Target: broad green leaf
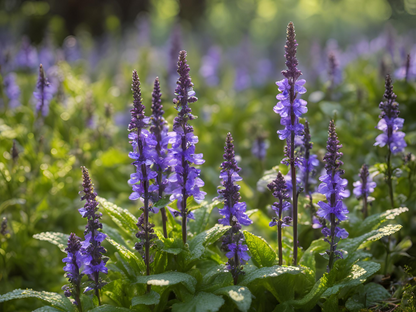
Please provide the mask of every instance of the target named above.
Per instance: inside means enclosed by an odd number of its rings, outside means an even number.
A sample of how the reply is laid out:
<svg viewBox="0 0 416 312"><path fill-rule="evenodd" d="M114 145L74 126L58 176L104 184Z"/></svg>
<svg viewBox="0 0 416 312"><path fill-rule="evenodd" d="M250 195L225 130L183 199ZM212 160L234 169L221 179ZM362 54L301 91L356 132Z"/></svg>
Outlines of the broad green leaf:
<svg viewBox="0 0 416 312"><path fill-rule="evenodd" d="M189 261L195 260L199 258L204 254L205 248L214 243L230 229L230 226L225 226L217 224L210 229L199 234L192 239L189 244L189 248L191 252L191 255Z"/></svg>
<svg viewBox="0 0 416 312"><path fill-rule="evenodd" d="M157 208L163 208L167 206L171 201L170 202L169 198L163 198L161 199L155 203L154 203L152 207Z"/></svg>
<svg viewBox="0 0 416 312"><path fill-rule="evenodd" d="M126 308L113 306L111 305L105 304L88 311L91 312L120 312L135 311Z"/></svg>
<svg viewBox="0 0 416 312"><path fill-rule="evenodd" d="M111 227L106 224L103 224L102 232L115 241L119 244L127 248L128 248L128 245L125 240L120 234L117 229L115 229Z"/></svg>
<svg viewBox="0 0 416 312"><path fill-rule="evenodd" d="M330 296L324 303L322 307L322 311L325 312L339 311L338 300L339 302L338 297L335 293L334 295Z"/></svg>
<svg viewBox="0 0 416 312"><path fill-rule="evenodd" d="M33 235L33 238L40 240L49 242L57 246L62 252L66 253L65 249L67 246L69 235L57 232L45 232Z"/></svg>
<svg viewBox="0 0 416 312"><path fill-rule="evenodd" d="M277 255L269 244L261 237L255 235L245 230L244 233L245 241L250 251L252 257L251 258L254 264L259 267L271 267L275 263Z"/></svg>
<svg viewBox="0 0 416 312"><path fill-rule="evenodd" d="M199 290L207 292L212 292L219 289L233 284L233 279L231 273L225 269L225 265L216 265L204 275L202 280L202 284L199 288Z"/></svg>
<svg viewBox="0 0 416 312"><path fill-rule="evenodd" d="M328 243L326 243L323 239L319 239L312 242L310 246L303 254L299 262L300 265L303 265L309 268L314 271L315 271L315 255L323 252L328 249Z"/></svg>
<svg viewBox="0 0 416 312"><path fill-rule="evenodd" d="M189 223L189 228L191 233L198 234L204 231L206 228L208 224L209 220L209 218L214 207L221 203L219 201L215 201L210 204L203 206L198 209L194 211L195 220L190 220Z"/></svg>
<svg viewBox="0 0 416 312"><path fill-rule="evenodd" d="M218 311L225 302L223 298L215 295L211 293L200 292L194 297L188 301L180 303L175 303L172 307L172 312L213 312Z"/></svg>
<svg viewBox="0 0 416 312"><path fill-rule="evenodd" d="M168 253L172 254L177 255L182 252L187 250L184 246L184 244L182 240L183 239L178 237L174 238L168 238L160 237L160 243L157 244L160 245L160 249L165 252Z"/></svg>
<svg viewBox="0 0 416 312"><path fill-rule="evenodd" d="M350 273L347 277L326 290L323 295L323 296L327 298L333 295L338 293L342 288L347 287L353 287L363 283L371 276L378 272L380 268L380 264L378 263L367 261L361 261L353 265L352 269Z"/></svg>
<svg viewBox="0 0 416 312"><path fill-rule="evenodd" d="M230 286L218 289L214 292L214 294L219 295L224 295L229 297L234 303L239 310L239 311L246 312L248 311L251 305L252 298L252 294L251 293L247 287L238 286L234 285L236 286Z"/></svg>
<svg viewBox="0 0 416 312"><path fill-rule="evenodd" d="M45 306L43 307L42 307L32 311L33 312L58 312L63 311L49 306Z"/></svg>
<svg viewBox="0 0 416 312"><path fill-rule="evenodd" d="M364 286L362 291L358 292L347 300L346 305L347 309L351 311L359 311L362 309L368 308L383 300L385 300L391 297L390 293L383 287L379 284L373 283L369 283Z"/></svg>
<svg viewBox="0 0 416 312"><path fill-rule="evenodd" d="M359 236L373 230L378 227L383 223L389 220L393 219L397 216L403 213L408 211L408 208L404 207L392 209L386 211L382 213L375 214L368 217L363 221L359 224L353 226L351 234L355 236Z"/></svg>
<svg viewBox="0 0 416 312"><path fill-rule="evenodd" d="M132 306L135 306L141 304L147 305L151 305L158 304L160 300L160 294L152 290L150 292L140 296L136 296L132 298Z"/></svg>
<svg viewBox="0 0 416 312"><path fill-rule="evenodd" d="M136 224L138 219L127 210L119 207L103 198L97 196L97 200L105 211L111 218L122 230L126 232L126 234L134 236L137 232L137 228Z"/></svg>
<svg viewBox="0 0 416 312"><path fill-rule="evenodd" d="M106 241L108 242L116 248L120 256L128 265L125 266L126 269L131 277L138 275L142 271L143 273L146 269L145 263L141 257L139 257L131 251L129 250L125 247L119 244L107 236Z"/></svg>
<svg viewBox="0 0 416 312"><path fill-rule="evenodd" d="M172 272L167 272L159 274L146 276L139 276L137 279L137 283L158 286L162 287L167 286L175 285L181 283L187 288L189 292L194 293L196 284L197 284L197 280L191 275L179 272L175 272L171 271Z"/></svg>
<svg viewBox="0 0 416 312"><path fill-rule="evenodd" d="M41 291L36 291L29 289L23 290L25 289L17 289L5 294L0 296L0 303L11 300L17 299L32 298L36 298L46 302L54 308L58 309L62 311L76 311L74 306L69 299L62 295L56 293Z"/></svg>

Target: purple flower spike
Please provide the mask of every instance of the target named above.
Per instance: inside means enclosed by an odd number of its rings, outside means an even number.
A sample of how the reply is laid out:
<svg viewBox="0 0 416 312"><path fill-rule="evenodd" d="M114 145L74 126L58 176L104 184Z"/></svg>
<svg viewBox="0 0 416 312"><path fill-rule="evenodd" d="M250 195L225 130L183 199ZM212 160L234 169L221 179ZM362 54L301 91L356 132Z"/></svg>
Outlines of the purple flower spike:
<svg viewBox="0 0 416 312"><path fill-rule="evenodd" d="M398 109L399 104L395 101L397 97L393 91L393 86L392 81L389 75L387 74L385 84L385 91L384 95L385 101L380 103L379 107L381 111L379 116L380 120L376 128L384 132L378 136L377 135L375 146L385 147L383 146L387 145L392 154L396 154L403 151L407 145L404 139L405 133L398 130L401 130L403 126L404 120L403 118L397 118L400 112Z"/></svg>
<svg viewBox="0 0 416 312"><path fill-rule="evenodd" d="M49 111L49 103L53 96L52 90L49 83L48 79L46 78L44 70L42 64L40 64L39 69L39 75L37 85L37 90L33 94L36 100L36 111L43 116L47 116Z"/></svg>
<svg viewBox="0 0 416 312"><path fill-rule="evenodd" d="M169 141L172 145L168 155L172 167L174 171L173 175L169 179L169 184L165 192L172 194L170 200L177 200L177 206L180 211L182 219L182 239L185 244L187 239L186 228L186 221L188 213L186 205L187 198L191 196L196 200L204 200L206 193L200 190L200 187L204 186L204 182L199 178L200 174L200 170L191 165L200 165L205 162L202 158L203 154L195 154L195 145L198 141L198 137L193 134L193 127L188 124L188 121L195 119L196 117L192 115L189 104L196 103L197 99L193 90L193 84L189 75L190 68L186 60L186 51L180 51L178 61L178 70L179 77L175 91L176 96L173 100L179 115L174 119L173 128L173 132L168 132Z"/></svg>
<svg viewBox="0 0 416 312"><path fill-rule="evenodd" d="M279 265L283 265L282 242L282 227L289 226L292 221L292 218L288 216L282 218L283 211L289 210L291 206L290 201L289 203L290 198L284 177L279 170L276 179L269 184L267 186L274 196L278 201L273 203L272 208L276 213L277 217L274 217L269 224L270 228L277 225L278 231L278 239L279 261Z"/></svg>
<svg viewBox="0 0 416 312"><path fill-rule="evenodd" d="M367 212L368 198L369 194L371 194L376 186L376 183L372 181L372 179L370 175L369 174L368 167L365 163L360 170L359 176L360 180L353 183L354 188L353 192L356 197L359 198L363 198L363 210L362 210L365 218L367 217L368 211Z"/></svg>
<svg viewBox="0 0 416 312"><path fill-rule="evenodd" d="M100 245L105 238L106 235L98 230L102 228L102 224L100 221L102 214L98 210L98 203L96 199L97 193L95 193L87 168L82 166L83 178L83 195L80 200L86 200L84 207L79 209L79 211L83 218L87 218L88 222L84 234L85 241L81 242L81 253L83 256L83 264L84 268L82 273L88 275L91 282L84 292L94 290L99 302L100 302L99 289L101 289L105 284L99 276L99 272L107 274L108 270L105 265L109 258L103 258L103 254L106 253L106 249Z"/></svg>
<svg viewBox="0 0 416 312"><path fill-rule="evenodd" d="M235 155L232 135L228 132L223 156L224 161L221 165L220 179L222 179L221 186L218 191L219 197L224 203L224 207L218 211L224 217L217 222L224 225L230 225L231 229L224 235L221 248L225 252L228 259L227 268L232 274L234 280L234 284L237 284L239 275L244 274L243 270L243 266L250 258L247 252L247 246L243 244L243 235L240 230L242 225L247 226L252 223L246 213L246 202L239 202L240 198L239 188L241 187L235 183L242 180L238 173L241 169L238 167Z"/></svg>
<svg viewBox="0 0 416 312"><path fill-rule="evenodd" d="M341 256L340 252L336 251L337 245L339 238L344 238L348 237L348 233L345 230L338 227L339 223L347 219L348 210L342 201L342 199L349 196L349 192L345 189L347 185L347 180L340 177L345 172L340 168L343 163L340 159L343 154L339 151L342 146L339 143L335 129L335 125L332 120L329 125L329 132L327 144L327 152L324 157L326 173L320 177L321 183L319 187L319 192L325 195L328 203L321 201L317 203L320 208L317 212L317 216L323 219L321 223L323 226L322 232L325 237L325 241L330 244L330 249L326 252L329 256L328 273L332 268L335 260ZM325 220L329 221L330 225L330 228L326 227L327 222Z"/></svg>
<svg viewBox="0 0 416 312"><path fill-rule="evenodd" d="M28 37L23 37L22 42L20 49L15 58L15 64L17 68L22 69L32 69L36 68L38 60L38 56L35 47L32 46Z"/></svg>
<svg viewBox="0 0 416 312"><path fill-rule="evenodd" d="M20 89L16 82L16 74L14 73L10 73L5 76L4 81L5 93L9 100L9 106L10 108L14 108L20 105L19 99L20 95Z"/></svg>
<svg viewBox="0 0 416 312"><path fill-rule="evenodd" d="M79 307L80 311L82 311L82 308L80 304L81 286L81 280L84 274L80 273L81 267L83 266L85 258L81 253L81 245L80 238L73 233L71 233L69 237L67 247L65 250L67 252L67 256L62 261L66 264L64 268L67 277L70 284L62 286L62 288L66 297L71 297L74 299L73 304Z"/></svg>

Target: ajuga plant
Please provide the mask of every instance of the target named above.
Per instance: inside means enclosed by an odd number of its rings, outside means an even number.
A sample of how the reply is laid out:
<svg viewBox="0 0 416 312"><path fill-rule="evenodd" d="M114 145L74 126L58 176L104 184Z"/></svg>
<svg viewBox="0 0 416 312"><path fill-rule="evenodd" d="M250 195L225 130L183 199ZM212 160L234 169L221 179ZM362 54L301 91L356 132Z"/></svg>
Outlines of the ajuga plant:
<svg viewBox="0 0 416 312"><path fill-rule="evenodd" d="M81 293L81 282L83 275L81 272L81 268L84 264L84 258L86 257L81 254L81 245L80 238L73 233L71 233L69 237L66 249L67 255L62 261L66 264L64 270L68 279L69 283L68 285L64 285L62 288L66 297L72 297L73 299L72 303L77 306L79 311L82 312L82 307L80 299Z"/></svg>
<svg viewBox="0 0 416 312"><path fill-rule="evenodd" d="M228 132L223 155L224 161L221 165L220 179L222 179L221 186L218 191L219 197L224 203L224 207L218 211L224 217L218 220L218 223L231 226L230 230L224 234L222 242L221 249L225 251L228 261L226 266L233 276L234 284L237 285L239 275L243 274L243 266L250 258L247 252L249 248L243 243L244 237L241 231L241 225L249 226L252 222L246 213L246 202L240 202L241 197L239 192L240 186L235 183L242 180L238 173L242 170L237 166L237 162L235 158L233 139L231 133Z"/></svg>
<svg viewBox="0 0 416 312"><path fill-rule="evenodd" d="M38 89L33 94L36 100L36 110L38 114L38 115L47 116L49 111L49 103L53 96L53 95L50 84L47 78L46 77L42 64L40 64L39 69L39 74L36 88Z"/></svg>
<svg viewBox="0 0 416 312"><path fill-rule="evenodd" d="M198 141L198 137L194 135L192 126L187 122L195 119L189 104L195 103L198 100L193 89L193 84L189 74L190 68L186 60L186 51L182 50L179 54L177 71L179 75L175 92L176 97L172 100L179 115L174 119L173 128L173 132L168 133L172 147L168 152L171 161L170 162L174 172L170 177L168 186L166 192L172 194L170 200L177 200L177 206L180 211L179 213L182 218L182 239L185 244L187 240L187 218L189 212L187 208L187 199L192 196L197 200L203 200L206 194L199 189L205 184L200 177L200 170L191 165L199 165L203 164L202 154L195 154L195 145Z"/></svg>
<svg viewBox="0 0 416 312"><path fill-rule="evenodd" d="M273 110L281 116L281 124L285 126L284 130L278 130L280 140L286 140L287 144L286 149L287 162L290 166L290 170L293 196L292 196L293 240L293 263L297 265L298 241L298 197L296 183L296 168L298 165L298 160L295 156L295 137L303 134L304 126L298 121L302 114L307 112L306 101L300 99L300 94L304 94L306 90L303 86L305 83L305 79L297 80L302 75L301 71L297 69L298 62L296 56L297 47L298 45L295 38L295 31L293 23L291 21L287 27L287 36L285 48L285 54L287 70L281 71L285 79L276 82L280 92L276 97L279 101Z"/></svg>
<svg viewBox="0 0 416 312"><path fill-rule="evenodd" d="M328 272L332 269L337 258L342 258L342 253L337 250L337 245L340 238L348 238L348 233L345 229L338 227L340 222L346 220L348 211L341 200L349 196L348 190L345 190L348 181L340 177L345 173L340 167L344 164L340 159L343 154L339 151L342 146L339 141L336 134L334 121L330 121L327 145L327 152L324 157L325 167L326 172L318 179L322 182L319 187L319 192L326 196L327 202L320 201L318 204L320 208L317 212L318 216L330 222L330 229L326 226L321 230L325 237L325 241L330 244L330 248L326 252L329 257Z"/></svg>
<svg viewBox="0 0 416 312"><path fill-rule="evenodd" d="M129 157L135 160L133 164L135 168L135 172L131 174L129 182L132 186L133 192L130 196L131 200L143 199L143 212L139 218L137 224L139 230L135 236L140 240L135 245L135 249L141 253L145 253L142 255L146 265L146 274L150 276L150 254L151 242L156 236L153 229L154 225L149 222L150 202L150 180L156 178L158 174L150 168L155 157L155 152L156 142L150 134L145 128L148 127L150 119L144 115L145 106L142 103L140 84L139 78L137 73L134 69L132 76L133 107L131 110L131 120L128 129L130 131L129 138L134 151L129 153Z"/></svg>
<svg viewBox="0 0 416 312"><path fill-rule="evenodd" d="M353 192L356 197L358 198L362 198L363 200L363 206L362 210L365 219L368 215L368 196L373 192L375 187L376 187L376 182L372 181L372 179L369 173L368 166L364 163L360 170L359 175L360 180L357 181L353 183L354 188Z"/></svg>
<svg viewBox="0 0 416 312"><path fill-rule="evenodd" d="M82 186L84 195L81 198L81 200L86 200L84 207L79 209L79 212L83 218L87 218L87 224L85 228L84 235L85 240L81 242L81 253L83 256L83 269L82 273L88 276L90 282L84 291L85 292L93 290L98 300L99 304L101 304L99 290L106 284L100 277L100 272L106 274L108 273L108 269L106 265L108 258L102 255L106 253L106 249L100 245L106 237L106 234L99 231L102 227L100 220L102 216L102 213L98 212L98 202L96 199L97 194L94 191L93 185L90 178L88 170L82 166L83 180Z"/></svg>
<svg viewBox="0 0 416 312"><path fill-rule="evenodd" d="M168 128L167 123L163 116L164 114L163 107L161 103L161 94L159 78L157 77L154 82L154 86L152 96L152 113L150 121L151 122L150 131L156 144L155 148L154 163L152 170L157 173L154 184L152 186L152 190L157 193L157 200L163 199L164 191L168 183L167 177L169 168L169 159L167 156L169 137L168 139ZM167 221L166 208L162 206L161 211L163 231L164 237L167 237Z"/></svg>
<svg viewBox="0 0 416 312"><path fill-rule="evenodd" d="M272 208L276 213L277 217L274 217L269 224L270 228L277 225L278 249L279 265L283 265L283 258L282 235L282 227L290 226L292 219L290 216L283 217L283 211L289 210L291 205L290 205L288 192L285 180L283 176L280 171L279 171L275 180L274 180L269 184L267 186L274 196L278 201L273 203Z"/></svg>
<svg viewBox="0 0 416 312"><path fill-rule="evenodd" d="M396 101L397 96L393 91L393 84L390 75L387 75L385 81L385 91L384 96L385 100L380 103L379 106L381 112L379 116L380 120L376 128L381 131L383 131L383 133L377 136L376 141L374 145L382 147L387 146L388 149L386 159L387 166L386 181L388 185L390 201L392 208L394 208L394 195L392 179L393 170L392 169L391 158L392 154L396 154L403 151L407 145L404 139L406 133L400 131L403 127L404 119L398 117L400 112L398 109L399 104Z"/></svg>

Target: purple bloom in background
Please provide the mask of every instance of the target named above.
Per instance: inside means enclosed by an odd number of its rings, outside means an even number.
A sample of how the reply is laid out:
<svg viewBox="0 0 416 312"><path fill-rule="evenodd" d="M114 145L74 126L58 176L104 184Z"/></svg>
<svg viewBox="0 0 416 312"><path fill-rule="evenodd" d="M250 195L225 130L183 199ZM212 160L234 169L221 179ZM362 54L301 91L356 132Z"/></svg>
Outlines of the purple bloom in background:
<svg viewBox="0 0 416 312"><path fill-rule="evenodd" d="M366 218L367 216L367 203L369 194L371 194L376 186L376 183L372 181L372 179L370 175L369 176L368 166L364 164L360 170L359 176L360 180L353 183L354 188L353 192L356 197L359 198L363 198L364 203L363 208L364 217Z"/></svg>
<svg viewBox="0 0 416 312"><path fill-rule="evenodd" d="M20 95L20 89L16 82L16 77L17 77L15 73L10 73L5 76L4 81L5 93L9 100L9 106L10 108L14 108L20 105L19 99Z"/></svg>
<svg viewBox="0 0 416 312"><path fill-rule="evenodd" d="M39 73L37 85L37 90L33 94L36 100L36 111L43 116L47 116L49 112L49 103L50 101L53 97L52 89L50 86L48 79L46 78L44 70L42 64L40 64L39 69Z"/></svg>
<svg viewBox="0 0 416 312"><path fill-rule="evenodd" d="M269 147L269 142L265 139L268 138L264 135L258 135L254 141L252 147L251 151L253 155L261 161L263 161L264 160L266 156L267 150Z"/></svg>
<svg viewBox="0 0 416 312"><path fill-rule="evenodd" d="M66 37L63 43L63 49L65 60L70 63L74 62L80 59L81 58L81 54L77 40L74 36L70 36Z"/></svg>
<svg viewBox="0 0 416 312"><path fill-rule="evenodd" d="M333 121L330 121L329 128L329 132L327 144L327 152L324 157L326 174L323 175L319 178L322 182L319 187L319 192L325 195L328 203L321 201L317 203L320 208L317 212L317 216L330 222L330 228L324 226L322 232L325 237L325 241L330 244L330 249L326 252L329 256L328 272L331 270L336 259L342 257L341 252L336 250L339 239L348 237L348 233L343 229L338 227L339 223L347 219L348 208L342 204L342 199L349 196L349 191L344 189L347 185L347 180L340 177L344 174L344 171L340 168L343 163L340 159L343 154L339 151L342 146L339 143L335 129L335 125Z"/></svg>
<svg viewBox="0 0 416 312"><path fill-rule="evenodd" d="M251 81L248 69L243 66L240 66L236 68L235 76L234 87L237 91L241 91L246 89L250 87L251 83Z"/></svg>
<svg viewBox="0 0 416 312"><path fill-rule="evenodd" d="M209 86L216 86L219 82L219 78L218 73L221 60L221 52L219 48L214 46L215 47L210 47L206 55L202 57L202 62L201 67L199 71L201 75Z"/></svg>
<svg viewBox="0 0 416 312"><path fill-rule="evenodd" d="M404 79L407 81L416 79L416 45L414 45L414 46L406 58L406 62L404 63L402 67L399 68L395 71L394 76L398 79Z"/></svg>
<svg viewBox="0 0 416 312"><path fill-rule="evenodd" d="M288 216L282 218L283 211L289 210L291 206L290 201L289 203L290 198L286 183L284 178L280 171L279 171L275 180L274 180L269 184L267 186L274 196L278 201L273 203L272 208L275 212L277 216L273 218L269 224L270 228L277 225L278 239L279 261L279 265L283 265L282 242L282 228L290 225L292 218Z"/></svg>
<svg viewBox="0 0 416 312"><path fill-rule="evenodd" d="M73 297L74 301L73 302L74 305L80 306L81 284L81 280L84 274L80 273L81 268L83 265L85 260L85 256L81 254L81 245L80 238L73 233L71 233L69 237L67 247L65 250L67 252L67 256L61 261L67 264L63 268L66 273L66 277L70 284L68 285L64 285L62 288L66 297Z"/></svg>
<svg viewBox="0 0 416 312"><path fill-rule="evenodd" d="M15 58L15 65L17 68L28 69L33 69L37 66L38 62L38 57L36 49L31 45L29 40L27 37L23 37L22 42L20 49Z"/></svg>
<svg viewBox="0 0 416 312"><path fill-rule="evenodd" d="M103 258L103 254L106 253L106 249L100 245L106 237L106 235L98 230L102 228L102 223L99 221L102 215L98 210L98 203L96 199L97 193L95 193L88 171L85 167L82 167L83 177L83 190L84 194L81 198L81 200L86 200L84 207L78 210L82 217L88 219L86 228L84 232L85 241L81 242L81 252L84 257L83 262L84 268L82 273L88 275L91 282L84 292L94 290L97 297L100 303L99 291L105 284L99 277L100 272L107 274L108 270L105 265L108 259L109 258Z"/></svg>
<svg viewBox="0 0 416 312"><path fill-rule="evenodd" d="M168 157L171 159L170 163L173 168L174 172L170 177L168 186L166 192L172 194L170 200L177 200L177 206L180 211L182 218L183 241L186 243L186 221L188 213L186 206L187 198L191 196L196 200L204 200L206 193L199 189L205 184L200 178L200 170L191 165L200 165L205 162L202 158L203 154L195 154L195 145L198 141L198 137L193 134L193 127L188 124L188 121L195 119L191 112L190 104L197 101L193 88L193 84L189 75L190 68L186 61L186 51L180 51L178 61L178 70L179 77L175 91L176 96L173 101L178 111L178 116L174 118L173 131L168 133L169 138L169 142L172 146L168 153Z"/></svg>
<svg viewBox="0 0 416 312"><path fill-rule="evenodd" d="M228 259L227 269L233 274L234 284L237 284L239 275L243 274L242 269L242 265L246 263L250 258L247 252L247 246L243 245L243 235L240 230L242 225L249 226L252 222L246 213L246 202L240 202L239 184L234 183L242 180L238 173L241 169L237 165L234 149L232 134L228 132L223 156L224 161L221 165L222 170L220 171L221 186L218 191L219 197L224 203L224 207L218 211L224 218L218 220L218 223L231 226L231 229L224 235L221 248L225 252Z"/></svg>
<svg viewBox="0 0 416 312"><path fill-rule="evenodd" d="M376 128L384 132L377 136L374 146L378 146L383 147L387 144L391 153L396 154L403 151L407 145L404 139L405 133L398 130L401 130L403 126L404 120L403 118L397 118L400 112L398 109L399 104L395 101L397 97L393 91L393 86L392 81L389 75L387 75L385 85L385 91L384 95L385 101L380 103L379 107L381 111L379 116L380 120Z"/></svg>

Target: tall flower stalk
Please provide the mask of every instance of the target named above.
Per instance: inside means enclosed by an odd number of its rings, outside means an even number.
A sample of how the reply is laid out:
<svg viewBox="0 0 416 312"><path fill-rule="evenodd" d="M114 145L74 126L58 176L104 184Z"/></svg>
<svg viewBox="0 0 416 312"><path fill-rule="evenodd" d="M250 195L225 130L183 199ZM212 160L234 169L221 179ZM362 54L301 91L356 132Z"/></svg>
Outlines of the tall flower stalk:
<svg viewBox="0 0 416 312"><path fill-rule="evenodd" d="M53 96L52 89L48 80L46 77L42 64L40 64L39 69L39 74L37 84L37 90L33 94L36 100L36 111L43 116L47 116L49 111L49 103Z"/></svg>
<svg viewBox="0 0 416 312"><path fill-rule="evenodd" d="M190 68L186 60L186 51L182 50L179 54L177 71L179 75L175 92L176 97L173 100L179 115L174 119L173 128L173 132L169 132L169 143L172 143L172 147L169 151L170 162L173 167L174 172L169 179L169 184L165 192L172 194L170 200L177 200L177 204L182 220L182 239L185 244L187 240L187 218L189 212L187 208L187 199L192 196L197 200L204 200L206 193L199 189L205 184L200 177L200 170L191 165L200 165L205 162L202 158L203 154L195 154L195 145L198 141L198 137L194 135L192 126L187 122L196 118L191 112L189 104L197 102L197 98L193 89L193 84L189 75Z"/></svg>
<svg viewBox="0 0 416 312"><path fill-rule="evenodd" d="M220 175L221 183L222 187L218 190L219 197L224 201L224 207L218 211L224 218L217 220L221 224L231 226L231 229L224 235L222 243L221 249L225 251L228 259L227 268L232 274L235 286L237 284L239 275L243 274L243 266L250 258L247 252L248 248L243 242L243 235L240 230L242 225L247 226L252 223L246 213L246 203L238 201L241 199L239 191L240 186L235 183L242 180L238 173L241 169L237 165L235 155L232 135L228 132L223 155L224 161L221 165L222 169Z"/></svg>
<svg viewBox="0 0 416 312"><path fill-rule="evenodd" d="M149 206L150 194L149 190L150 180L157 177L157 173L151 170L150 167L153 163L156 143L153 139L150 134L145 128L149 125L150 118L144 116L145 107L142 103L140 81L137 73L134 69L132 76L133 107L131 110L131 120L128 129L130 132L129 137L134 151L129 153L129 157L134 159L133 164L137 172L131 174L130 179L128 183L132 185L133 193L128 197L132 200L142 199L144 206L142 207L143 213L139 218L137 224L139 231L135 236L141 241L135 244L135 249L141 253L144 251L144 259L146 266L146 275L150 275L150 254L151 240L155 237L153 229L154 225L149 223ZM147 290L150 291L150 285Z"/></svg>
<svg viewBox="0 0 416 312"><path fill-rule="evenodd" d="M295 31L293 23L289 22L287 29L287 36L285 48L285 54L287 70L281 71L285 78L276 83L282 93L278 94L276 97L279 101L273 110L281 116L281 124L285 126L285 130L278 130L280 140L287 140L286 152L288 157L288 162L290 166L290 171L292 184L293 216L293 264L297 266L298 240L298 230L297 226L298 220L298 200L296 182L296 166L299 164L295 155L295 136L299 136L303 134L303 125L299 123L299 118L302 114L307 112L306 106L307 102L301 99L299 95L304 94L307 90L303 87L305 80L297 80L302 75L301 71L297 69L298 62L296 58L297 44L295 37Z"/></svg>
<svg viewBox="0 0 416 312"><path fill-rule="evenodd" d="M318 216L330 222L330 229L323 227L322 232L325 237L325 241L330 244L330 248L325 252L329 255L328 272L332 269L337 258L342 258L342 253L336 250L339 239L348 237L348 232L344 229L338 227L339 223L347 219L348 210L343 204L342 199L349 196L349 192L345 188L348 182L346 179L342 179L341 176L345 173L340 167L344 164L340 159L343 154L339 151L342 146L339 142L335 129L334 121L330 121L329 128L329 132L327 144L327 152L324 157L325 167L326 173L320 177L321 184L318 189L320 193L326 195L327 203L322 201L318 202L320 208L317 212Z"/></svg>
<svg viewBox="0 0 416 312"><path fill-rule="evenodd" d="M359 175L360 179L359 181L354 182L353 187L354 185L354 189L353 191L354 195L358 198L362 198L363 200L363 206L362 210L365 219L368 215L368 196L373 192L375 187L376 187L376 183L372 181L372 179L370 175L369 176L368 166L364 163L362 167L361 167Z"/></svg>
<svg viewBox="0 0 416 312"><path fill-rule="evenodd" d="M84 240L81 244L81 253L84 257L83 262L84 268L82 273L88 275L91 282L84 292L94 290L95 294L97 297L99 304L101 304L99 291L105 284L101 279L99 275L100 272L107 274L108 270L105 265L109 258L103 258L103 254L106 253L106 249L100 245L106 237L106 235L98 230L103 228L100 220L102 213L98 212L98 203L96 199L97 194L95 193L87 168L82 166L83 178L83 190L84 194L81 198L81 200L86 200L84 207L79 209L79 211L83 218L87 218L88 222L84 232Z"/></svg>
<svg viewBox="0 0 416 312"><path fill-rule="evenodd" d="M403 151L407 145L404 139L405 133L401 131L404 122L404 118L397 118L400 112L398 109L399 104L395 101L397 97L393 91L393 85L389 74L388 76L387 74L385 82L385 91L384 95L385 101L381 102L379 105L381 112L379 116L380 120L376 128L384 132L376 137L376 143L373 145L383 147L387 144L388 150L386 158L387 168L386 181L388 185L391 206L394 208L394 199L392 177L393 169L392 171L391 158L392 154L396 154Z"/></svg>
<svg viewBox="0 0 416 312"><path fill-rule="evenodd" d="M81 280L83 275L80 271L83 264L84 257L81 253L81 245L80 238L73 233L71 233L68 239L67 248L64 250L67 252L67 256L62 261L66 264L64 268L67 277L70 284L62 286L62 288L66 297L73 297L74 301L72 303L77 306L79 312L82 312L82 307L80 298L81 292Z"/></svg>
<svg viewBox="0 0 416 312"><path fill-rule="evenodd" d="M269 224L270 228L277 225L278 247L279 265L283 264L282 239L282 228L290 225L292 218L282 216L283 212L290 209L290 197L287 189L285 180L283 176L280 171L279 171L275 180L274 180L269 184L267 186L274 196L278 201L273 203L272 208L276 213L277 217L274 217Z"/></svg>
<svg viewBox="0 0 416 312"><path fill-rule="evenodd" d="M152 96L152 105L151 107L152 111L150 131L156 144L155 150L157 154L155 156L153 170L158 174L152 187L158 194L158 199L162 199L168 182L167 177L167 172L169 168L169 158L167 158L168 146L168 128L166 120L163 116L164 114L163 107L161 103L161 98L162 94L160 90L160 84L158 76L154 82L154 86ZM163 230L164 237L167 237L167 221L166 208L162 206L161 211Z"/></svg>

